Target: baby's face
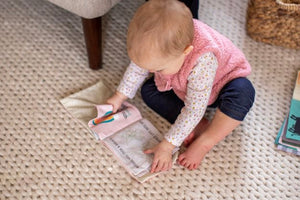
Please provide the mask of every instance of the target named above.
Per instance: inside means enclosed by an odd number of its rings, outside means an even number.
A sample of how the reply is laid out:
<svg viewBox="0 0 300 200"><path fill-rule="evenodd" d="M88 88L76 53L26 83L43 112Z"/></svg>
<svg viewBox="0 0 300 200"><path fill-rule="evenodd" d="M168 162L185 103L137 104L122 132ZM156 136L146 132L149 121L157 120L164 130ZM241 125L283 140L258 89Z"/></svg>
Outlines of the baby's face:
<svg viewBox="0 0 300 200"><path fill-rule="evenodd" d="M163 58L155 56L154 56L151 58L147 58L141 59L141 63L137 63L133 60L132 61L134 62L140 67L148 70L153 73L156 72L158 72L165 75L169 75L177 73L180 69L183 64L185 56L185 54L183 54L176 57L172 56L171 56L167 58Z"/></svg>

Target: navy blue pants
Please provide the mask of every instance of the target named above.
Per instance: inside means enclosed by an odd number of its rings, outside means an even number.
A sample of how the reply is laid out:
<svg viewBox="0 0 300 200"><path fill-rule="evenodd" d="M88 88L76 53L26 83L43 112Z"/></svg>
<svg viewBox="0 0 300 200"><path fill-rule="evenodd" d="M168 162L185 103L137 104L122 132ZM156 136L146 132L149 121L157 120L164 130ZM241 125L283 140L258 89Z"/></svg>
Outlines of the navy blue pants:
<svg viewBox="0 0 300 200"><path fill-rule="evenodd" d="M198 12L199 4L199 0L179 0L184 3L185 3L185 4L190 10L193 16L193 18L198 19Z"/></svg>
<svg viewBox="0 0 300 200"><path fill-rule="evenodd" d="M193 17L193 18L198 19L198 12L199 4L199 0L179 0L184 3L185 3L186 6L191 10Z"/></svg>
<svg viewBox="0 0 300 200"><path fill-rule="evenodd" d="M255 90L251 82L246 78L238 78L231 81L224 86L220 92L215 102L211 105L208 106L214 108L218 107L221 112L234 119L239 121L243 120L249 111L253 104L255 97ZM145 103L152 109L171 123L174 123L181 110L184 106L184 102L175 94L173 90L162 92L158 91L154 81L154 76L145 82L142 87L141 90L142 97Z"/></svg>

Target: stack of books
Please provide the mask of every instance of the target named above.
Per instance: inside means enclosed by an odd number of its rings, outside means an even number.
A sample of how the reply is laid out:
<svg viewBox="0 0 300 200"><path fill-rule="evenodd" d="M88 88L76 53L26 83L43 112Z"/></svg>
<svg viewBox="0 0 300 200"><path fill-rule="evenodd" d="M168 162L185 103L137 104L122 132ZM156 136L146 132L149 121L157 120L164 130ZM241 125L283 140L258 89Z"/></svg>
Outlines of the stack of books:
<svg viewBox="0 0 300 200"><path fill-rule="evenodd" d="M291 153L295 154L300 156L300 71L298 71L298 75L296 81L295 87L292 98L290 107L289 112L282 125L276 138L275 143L276 144L278 149Z"/></svg>

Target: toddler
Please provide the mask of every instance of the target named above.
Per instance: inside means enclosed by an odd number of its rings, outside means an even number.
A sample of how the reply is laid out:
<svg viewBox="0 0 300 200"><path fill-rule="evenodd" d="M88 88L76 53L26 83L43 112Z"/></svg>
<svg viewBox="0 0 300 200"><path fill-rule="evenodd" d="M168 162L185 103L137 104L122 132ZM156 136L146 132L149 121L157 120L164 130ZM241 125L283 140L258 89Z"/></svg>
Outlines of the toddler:
<svg viewBox="0 0 300 200"><path fill-rule="evenodd" d="M245 76L250 75L251 68L244 55L232 42L199 20L193 19L189 9L182 3L176 0L150 0L141 6L135 14L129 25L127 39L127 47L128 55L131 61L114 95L108 99L107 103L112 104L115 112L127 98L133 98L140 85L143 99L148 106L173 124L170 129L165 135L163 141L157 145L144 151L147 154L153 153L154 155L151 172L156 172L170 169L172 165L172 150L183 143L187 146L186 151L179 155L177 163L191 170L197 168L207 152L239 125L251 108L254 101L255 91L251 83ZM210 122L203 117L207 107L216 107L216 113ZM154 73L154 77L150 78L143 84L144 80L148 77L149 72Z"/></svg>

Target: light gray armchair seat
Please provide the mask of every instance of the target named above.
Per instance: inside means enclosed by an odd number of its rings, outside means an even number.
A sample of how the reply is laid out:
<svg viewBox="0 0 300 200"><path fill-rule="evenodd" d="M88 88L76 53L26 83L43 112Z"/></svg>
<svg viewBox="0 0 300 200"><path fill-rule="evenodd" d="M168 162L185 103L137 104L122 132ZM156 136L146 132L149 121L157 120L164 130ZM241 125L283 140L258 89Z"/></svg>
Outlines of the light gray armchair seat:
<svg viewBox="0 0 300 200"><path fill-rule="evenodd" d="M48 1L73 13L81 17L83 26L86 45L89 63L90 68L97 69L101 68L102 62L102 28L101 17L108 12L111 8L117 4L121 0L48 0Z"/></svg>

